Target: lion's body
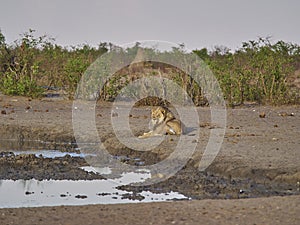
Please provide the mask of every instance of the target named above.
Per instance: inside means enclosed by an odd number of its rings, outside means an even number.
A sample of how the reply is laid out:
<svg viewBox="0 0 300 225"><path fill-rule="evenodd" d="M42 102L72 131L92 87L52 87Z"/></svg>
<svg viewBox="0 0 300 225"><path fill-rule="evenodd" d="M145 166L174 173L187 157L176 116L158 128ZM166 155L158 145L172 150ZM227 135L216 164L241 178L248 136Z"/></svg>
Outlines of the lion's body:
<svg viewBox="0 0 300 225"><path fill-rule="evenodd" d="M159 136L167 134L172 135L180 135L183 131L183 125L181 121L175 118L171 111L170 111L166 108L159 106L160 107L153 108L151 112L150 131L138 137L140 138L144 138L154 136Z"/></svg>

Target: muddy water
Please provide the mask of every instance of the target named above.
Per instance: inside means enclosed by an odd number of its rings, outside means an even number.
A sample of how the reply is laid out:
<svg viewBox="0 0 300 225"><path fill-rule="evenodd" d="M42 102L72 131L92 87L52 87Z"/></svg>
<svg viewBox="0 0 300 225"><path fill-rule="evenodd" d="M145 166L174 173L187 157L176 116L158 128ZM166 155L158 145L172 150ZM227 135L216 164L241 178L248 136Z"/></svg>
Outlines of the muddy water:
<svg viewBox="0 0 300 225"><path fill-rule="evenodd" d="M122 173L120 177L114 179L76 180L57 180L17 179L18 180L4 179L0 180L0 208L30 207L43 206L68 205L104 204L126 203L143 202L165 201L173 199L187 199L187 197L179 193L171 191L170 192L154 193L148 191L144 191L137 194L130 191L122 190L117 189L121 185L129 185L135 182L141 182L152 176L148 171ZM1 154L9 158L20 158L25 159L30 156L32 161L35 158L57 160L58 158L71 157L74 159L86 157L84 153L68 152L62 152L55 150L17 150ZM87 166L82 166L78 168L88 173L99 174L109 174L112 172L109 167L99 168Z"/></svg>
<svg viewBox="0 0 300 225"><path fill-rule="evenodd" d="M22 151L11 151L16 155L20 155L25 154L29 155L30 154L34 155L37 157L42 156L40 157L46 158L50 158L54 159L56 157L64 157L68 155L72 157L79 157L83 158L87 156L96 156L92 154L86 154L78 152L63 152L56 150L41 150L37 151L33 150L24 150Z"/></svg>

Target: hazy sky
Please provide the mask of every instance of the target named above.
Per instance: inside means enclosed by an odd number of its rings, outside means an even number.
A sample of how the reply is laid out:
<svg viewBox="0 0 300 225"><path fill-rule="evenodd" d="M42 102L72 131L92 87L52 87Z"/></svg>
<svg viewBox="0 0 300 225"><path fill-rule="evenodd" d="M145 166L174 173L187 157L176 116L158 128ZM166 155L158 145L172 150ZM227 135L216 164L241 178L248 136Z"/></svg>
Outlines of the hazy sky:
<svg viewBox="0 0 300 225"><path fill-rule="evenodd" d="M224 45L232 49L239 47L242 42L272 35L274 41L281 40L300 44L300 0L294 0L200 0L104 0L0 0L0 28L9 44L30 28L36 30L38 35L48 34L56 39L56 43L66 46L88 43L95 46L104 41L120 44L142 40L162 40L177 43L184 43L190 49L211 48L216 45Z"/></svg>

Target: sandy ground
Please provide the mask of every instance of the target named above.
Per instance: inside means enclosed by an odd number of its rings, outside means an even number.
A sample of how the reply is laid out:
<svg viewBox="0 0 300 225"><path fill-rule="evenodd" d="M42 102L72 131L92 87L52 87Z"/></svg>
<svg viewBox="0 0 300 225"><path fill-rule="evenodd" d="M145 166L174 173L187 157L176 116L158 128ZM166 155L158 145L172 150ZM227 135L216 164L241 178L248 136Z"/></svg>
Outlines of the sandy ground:
<svg viewBox="0 0 300 225"><path fill-rule="evenodd" d="M300 212L300 201L299 194L300 170L299 166L300 158L300 106L294 106L274 107L249 105L227 110L227 124L225 137L220 152L211 166L205 171L204 178L196 170L211 129L217 129L218 124L210 124L210 108L198 108L200 133L196 153L185 168L175 176L159 184L153 185L168 190L176 190L195 199L207 199L203 200L156 203L146 203L111 205L102 205L67 207L62 206L56 207L27 208L13 209L0 209L1 224L140 224L298 224ZM75 142L72 127L72 102L58 99L51 99L33 100L25 98L0 96L0 124L1 150L18 149L33 147L40 148L45 146L68 150L72 149L71 142ZM113 134L113 130L107 122L111 116L112 104L104 103L99 103L96 108L96 114L97 128L103 142L112 154L129 154L130 150L124 147ZM140 134L146 130L149 117L149 107L141 107L132 110L130 118L131 127L135 135ZM168 155L177 141L176 137L168 139L162 146L151 153L137 156L145 159L145 163L152 163L162 159ZM246 194L241 195L238 191L247 186L252 186L257 185ZM219 179L223 179L226 185L220 184ZM209 176L210 184L206 183ZM2 172L6 168L2 165ZM6 176L4 171L1 176Z"/></svg>
<svg viewBox="0 0 300 225"><path fill-rule="evenodd" d="M276 197L250 199L230 200L204 200L177 202L149 203L106 205L72 206L47 207L39 208L1 209L0 214L1 224L22 224L26 225L45 224L59 224L63 225L72 224L85 225L100 224L189 224L193 224L197 225L202 224L252 224L269 224L276 225L291 224L298 225L300 218L300 196Z"/></svg>

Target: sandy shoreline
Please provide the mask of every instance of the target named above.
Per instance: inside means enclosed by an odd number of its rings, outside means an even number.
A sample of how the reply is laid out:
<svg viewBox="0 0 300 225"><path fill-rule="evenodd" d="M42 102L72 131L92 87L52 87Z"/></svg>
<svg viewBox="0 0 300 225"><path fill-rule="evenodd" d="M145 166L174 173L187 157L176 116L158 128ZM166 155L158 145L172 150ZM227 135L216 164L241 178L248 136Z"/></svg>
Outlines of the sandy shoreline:
<svg viewBox="0 0 300 225"><path fill-rule="evenodd" d="M203 200L175 202L147 203L104 205L70 206L8 209L0 209L1 224L22 224L27 225L42 224L68 224L79 225L84 224L88 225L97 224L184 224L212 224L273 224L283 225L281 224L298 225L300 218L300 196L287 196L285 197L276 197L234 200Z"/></svg>

